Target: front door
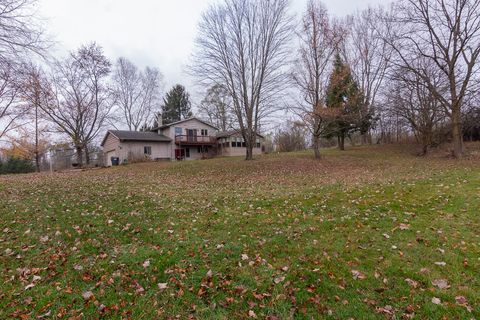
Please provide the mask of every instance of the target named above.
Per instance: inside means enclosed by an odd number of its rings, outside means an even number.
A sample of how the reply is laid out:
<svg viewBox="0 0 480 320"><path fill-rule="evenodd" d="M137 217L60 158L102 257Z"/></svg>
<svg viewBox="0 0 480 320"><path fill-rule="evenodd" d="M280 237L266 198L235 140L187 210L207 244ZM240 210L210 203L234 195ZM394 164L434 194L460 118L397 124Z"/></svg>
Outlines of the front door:
<svg viewBox="0 0 480 320"><path fill-rule="evenodd" d="M183 160L185 157L185 149L175 149L175 159L178 160Z"/></svg>
<svg viewBox="0 0 480 320"><path fill-rule="evenodd" d="M190 142L196 142L197 136L196 138L197 134L197 130L195 129L187 129L187 141Z"/></svg>

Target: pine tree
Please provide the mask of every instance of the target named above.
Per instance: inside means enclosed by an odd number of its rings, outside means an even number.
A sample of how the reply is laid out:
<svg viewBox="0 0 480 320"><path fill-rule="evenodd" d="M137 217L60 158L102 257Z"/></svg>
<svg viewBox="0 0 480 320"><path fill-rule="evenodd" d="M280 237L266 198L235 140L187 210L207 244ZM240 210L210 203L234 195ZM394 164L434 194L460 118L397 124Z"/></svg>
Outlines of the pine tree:
<svg viewBox="0 0 480 320"><path fill-rule="evenodd" d="M162 108L162 118L163 124L167 124L186 119L192 116L191 107L190 96L186 90L184 86L177 84L166 94Z"/></svg>
<svg viewBox="0 0 480 320"><path fill-rule="evenodd" d="M337 137L338 141L338 145L341 150L344 150L344 142L346 137L350 137L353 132L365 130L365 127L370 125L371 120L371 116L364 113L363 102L363 94L353 77L349 66L343 62L341 56L337 53L334 63L334 69L330 77L329 85L327 89L326 102L327 107L335 110L335 117L331 120L327 126L326 135L327 138Z"/></svg>

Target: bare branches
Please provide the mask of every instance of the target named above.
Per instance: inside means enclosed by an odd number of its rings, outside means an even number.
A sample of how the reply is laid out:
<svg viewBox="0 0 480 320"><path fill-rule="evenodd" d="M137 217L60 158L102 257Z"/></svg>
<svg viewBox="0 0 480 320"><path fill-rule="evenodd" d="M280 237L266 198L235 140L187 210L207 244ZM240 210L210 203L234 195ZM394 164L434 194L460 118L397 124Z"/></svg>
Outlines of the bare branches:
<svg viewBox="0 0 480 320"><path fill-rule="evenodd" d="M442 0L404 0L396 4L393 9L393 14L387 18L389 35L385 39L395 52L395 56L398 61L396 64L407 68L421 78L431 92L450 115L451 118L455 157L462 157L464 152L462 134L461 112L469 95L478 87L477 77L480 69L477 63L480 52L480 0L456 0L447 2ZM431 62L423 65L436 70L435 74L440 74L443 82L448 83L448 90L444 92L442 87L438 88L430 76L432 72L418 64L419 60L423 61L427 60Z"/></svg>
<svg viewBox="0 0 480 320"><path fill-rule="evenodd" d="M302 94L303 100L291 108L303 121L307 126L313 136L315 156L318 160L320 157L319 142L325 120L328 115L328 111L326 111L325 100L331 66L332 58L339 46L342 33L340 28L331 22L326 8L319 2L312 0L308 3L307 10L302 19L302 23L298 35L300 41L299 58L296 60L294 69L292 73L292 78Z"/></svg>
<svg viewBox="0 0 480 320"><path fill-rule="evenodd" d="M267 117L275 107L275 102L281 94L287 83L287 77L284 71L284 67L288 61L288 44L291 34L291 19L287 12L288 0L226 0L221 4L213 5L204 13L199 28L199 35L196 42L197 48L194 58L195 62L191 69L192 73L203 85L210 86L217 84L224 85L231 96L234 110L247 147L247 159L252 159L252 150L261 121Z"/></svg>
<svg viewBox="0 0 480 320"><path fill-rule="evenodd" d="M0 70L0 140L10 131L16 129L19 124L18 121L24 111L17 107L19 94L19 92L15 79L14 70L12 66L5 63Z"/></svg>
<svg viewBox="0 0 480 320"><path fill-rule="evenodd" d="M160 94L163 76L158 69L146 67L143 72L138 70L136 66L126 58L119 58L115 66L113 78L113 91L116 105L121 115L121 121L126 123L129 130L136 131L140 130L152 117L154 110L160 103Z"/></svg>
<svg viewBox="0 0 480 320"><path fill-rule="evenodd" d="M36 0L0 0L0 65L17 61L26 54L33 53L43 55L48 45L44 39L44 34L43 30L35 16L34 7L37 2Z"/></svg>
<svg viewBox="0 0 480 320"><path fill-rule="evenodd" d="M110 71L110 63L103 54L102 49L95 44L91 44L80 48L77 52L71 53L69 57L56 63L50 80L44 87L44 102L41 107L60 132L69 136L77 151L78 164L83 164L83 151L88 151L88 146L98 135L110 112L112 106L105 80ZM88 154L86 158L88 164Z"/></svg>

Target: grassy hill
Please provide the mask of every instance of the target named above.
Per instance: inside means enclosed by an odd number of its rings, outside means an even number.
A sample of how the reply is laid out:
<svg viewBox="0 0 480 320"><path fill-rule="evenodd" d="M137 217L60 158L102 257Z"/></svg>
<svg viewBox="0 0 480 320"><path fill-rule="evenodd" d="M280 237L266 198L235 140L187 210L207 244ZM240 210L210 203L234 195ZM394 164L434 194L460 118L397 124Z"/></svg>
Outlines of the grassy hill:
<svg viewBox="0 0 480 320"><path fill-rule="evenodd" d="M373 319L378 318L467 319L480 317L480 163L478 157L460 161L439 157L419 158L398 147L355 147L345 152L329 150L321 162L314 161L310 153L268 155L249 163L238 158L176 163L152 163L89 171L0 177L0 318L32 319L42 315L47 318L111 318L151 319L155 318L236 319L248 318L269 319Z"/></svg>

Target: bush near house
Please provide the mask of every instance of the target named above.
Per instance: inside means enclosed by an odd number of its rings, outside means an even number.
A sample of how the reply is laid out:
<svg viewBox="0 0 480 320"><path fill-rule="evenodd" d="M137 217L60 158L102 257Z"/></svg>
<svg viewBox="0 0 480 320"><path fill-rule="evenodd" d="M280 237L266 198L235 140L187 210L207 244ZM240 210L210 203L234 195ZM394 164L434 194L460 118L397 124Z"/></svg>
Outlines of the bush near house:
<svg viewBox="0 0 480 320"><path fill-rule="evenodd" d="M0 160L0 174L13 174L26 173L30 173L35 171L35 168L31 160L14 157L10 157L4 161Z"/></svg>

